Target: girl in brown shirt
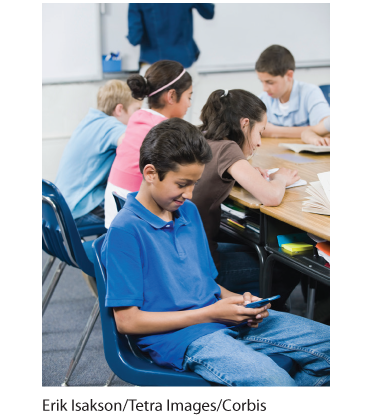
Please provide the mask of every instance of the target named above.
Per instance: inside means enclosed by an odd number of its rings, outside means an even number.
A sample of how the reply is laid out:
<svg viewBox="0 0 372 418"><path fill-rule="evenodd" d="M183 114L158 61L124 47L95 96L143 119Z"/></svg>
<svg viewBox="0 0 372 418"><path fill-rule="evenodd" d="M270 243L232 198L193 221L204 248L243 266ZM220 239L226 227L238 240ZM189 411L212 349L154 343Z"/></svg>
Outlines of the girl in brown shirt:
<svg viewBox="0 0 372 418"><path fill-rule="evenodd" d="M228 289L240 293L248 291L258 296L259 265L257 255L254 249L243 245L231 243L218 243L218 239L221 214L220 205L228 196L236 181L266 206L276 206L280 204L285 192L286 186L291 185L299 179L297 171L281 168L275 173L270 175L270 182L267 181L267 171L258 167L254 168L248 161L254 154L256 150L261 144L261 138L267 122L266 106L258 97L247 91L238 89L224 91L220 89L213 92L209 97L201 112L201 118L202 124L200 128L212 149L213 157L212 161L206 165L203 175L194 190L192 200L198 208L206 231L212 255L219 272L217 282ZM281 289L282 305L300 279L297 272L287 292ZM289 269L283 266L287 276ZM294 276L292 269L289 276Z"/></svg>

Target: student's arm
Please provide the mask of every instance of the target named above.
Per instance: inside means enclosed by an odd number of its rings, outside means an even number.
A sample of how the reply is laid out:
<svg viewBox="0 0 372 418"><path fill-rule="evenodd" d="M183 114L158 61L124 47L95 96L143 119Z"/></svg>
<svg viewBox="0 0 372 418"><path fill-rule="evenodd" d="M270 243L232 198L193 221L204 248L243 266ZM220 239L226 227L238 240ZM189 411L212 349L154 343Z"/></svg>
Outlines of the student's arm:
<svg viewBox="0 0 372 418"><path fill-rule="evenodd" d="M285 192L285 187L294 183L300 179L296 170L290 170L286 168L281 168L275 173L270 175L270 182L265 179L247 160L239 160L230 166L227 171L241 186L255 197L266 206L276 206L280 204Z"/></svg>
<svg viewBox="0 0 372 418"><path fill-rule="evenodd" d="M130 3L128 10L128 33L127 38L133 46L140 44L143 36L143 26L141 13L140 8L140 4L136 3Z"/></svg>
<svg viewBox="0 0 372 418"><path fill-rule="evenodd" d="M214 322L232 324L238 324L251 319L255 324L261 319L267 317L268 313L265 307L252 309L243 307L244 299L242 295L238 295L222 299L213 304L203 308L183 311L171 312L149 312L143 311L135 306L114 308L114 315L117 328L119 333L132 334L152 334L163 333L180 329L190 326L202 323L210 323Z"/></svg>
<svg viewBox="0 0 372 418"><path fill-rule="evenodd" d="M330 145L330 141L329 132L326 128L324 124L324 120L327 118L323 118L317 125L311 126L304 130L301 136L301 138L303 142L315 145Z"/></svg>
<svg viewBox="0 0 372 418"><path fill-rule="evenodd" d="M269 123L267 123L264 133L264 137L275 138L300 138L302 134L302 133L307 127L308 126L298 127L291 127L279 126Z"/></svg>
<svg viewBox="0 0 372 418"><path fill-rule="evenodd" d="M119 138L117 143L117 147L119 147L123 140L125 136L125 131Z"/></svg>
<svg viewBox="0 0 372 418"><path fill-rule="evenodd" d="M201 16L206 19L212 19L214 16L214 4L210 3L194 3L193 7L195 7L198 11Z"/></svg>

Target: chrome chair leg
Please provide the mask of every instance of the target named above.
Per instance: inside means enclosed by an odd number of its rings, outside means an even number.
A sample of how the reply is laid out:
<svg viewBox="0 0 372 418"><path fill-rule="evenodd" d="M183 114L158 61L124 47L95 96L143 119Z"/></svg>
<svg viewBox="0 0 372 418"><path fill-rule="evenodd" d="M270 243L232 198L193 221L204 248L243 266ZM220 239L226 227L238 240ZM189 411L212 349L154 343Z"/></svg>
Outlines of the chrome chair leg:
<svg viewBox="0 0 372 418"><path fill-rule="evenodd" d="M43 268L42 275L42 283L43 285L45 281L55 260L57 258L53 256L50 256L49 259Z"/></svg>
<svg viewBox="0 0 372 418"><path fill-rule="evenodd" d="M53 293L63 271L66 265L66 263L61 261L57 268L50 284L43 299L42 304L42 315L44 315L44 313L47 307L51 297Z"/></svg>
<svg viewBox="0 0 372 418"><path fill-rule="evenodd" d="M111 375L104 386L105 387L111 386L110 385L112 382L115 376L115 374L113 371Z"/></svg>
<svg viewBox="0 0 372 418"><path fill-rule="evenodd" d="M97 299L84 330L82 335L69 366L65 379L61 386L68 386L68 382L75 368L79 361L83 351L85 347L97 319L99 315L99 303L98 299Z"/></svg>

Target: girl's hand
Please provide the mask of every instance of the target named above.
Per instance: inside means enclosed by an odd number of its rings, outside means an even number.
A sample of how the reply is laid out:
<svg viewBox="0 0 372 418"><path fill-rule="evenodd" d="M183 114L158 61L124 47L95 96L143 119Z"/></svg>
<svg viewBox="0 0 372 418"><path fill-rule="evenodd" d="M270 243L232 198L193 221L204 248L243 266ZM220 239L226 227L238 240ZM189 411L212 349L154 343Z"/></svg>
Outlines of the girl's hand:
<svg viewBox="0 0 372 418"><path fill-rule="evenodd" d="M269 176L270 180L280 179L281 180L285 182L285 187L286 187L294 183L300 179L300 177L297 170L293 170L286 168L281 168L276 172L274 173Z"/></svg>
<svg viewBox="0 0 372 418"><path fill-rule="evenodd" d="M253 327L257 327L259 322L264 318L268 316L267 308L270 304L264 307L249 309L242 305L246 302L243 296L238 296L230 297L220 300L214 304L209 306L209 310L211 322L218 322L235 325L245 322ZM254 300L258 300L260 299L253 296Z"/></svg>
<svg viewBox="0 0 372 418"><path fill-rule="evenodd" d="M269 177L268 174L268 170L266 169L262 169L259 167L255 167L255 168L262 176L265 180Z"/></svg>

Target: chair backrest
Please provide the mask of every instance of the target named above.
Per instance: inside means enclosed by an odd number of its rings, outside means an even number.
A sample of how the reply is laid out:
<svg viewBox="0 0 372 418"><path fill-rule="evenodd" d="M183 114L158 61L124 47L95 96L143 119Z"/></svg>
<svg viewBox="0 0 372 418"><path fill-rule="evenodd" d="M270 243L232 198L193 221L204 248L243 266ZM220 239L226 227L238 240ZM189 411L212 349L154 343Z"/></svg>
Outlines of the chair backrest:
<svg viewBox="0 0 372 418"><path fill-rule="evenodd" d="M123 380L134 385L147 386L211 386L211 384L203 379L195 373L187 372L180 373L173 370L161 367L149 361L135 353L134 346L132 351L130 341L127 336L119 334L117 330L112 308L105 307L106 285L106 271L101 261L101 250L105 235L103 235L93 242L95 274L97 285L100 309L105 357L112 371Z"/></svg>
<svg viewBox="0 0 372 418"><path fill-rule="evenodd" d="M42 182L42 247L47 253L56 257L65 262L69 265L83 270L87 274L94 277L94 265L88 258L81 242L80 236L70 210L64 198L56 186L52 183L43 179Z"/></svg>
<svg viewBox="0 0 372 418"><path fill-rule="evenodd" d="M327 85L321 85L319 86L323 93L329 105L330 103L330 86L329 84Z"/></svg>
<svg viewBox="0 0 372 418"><path fill-rule="evenodd" d="M116 192L112 192L113 196L114 197L117 209L117 213L118 212L124 207L126 200L127 199L119 195Z"/></svg>

